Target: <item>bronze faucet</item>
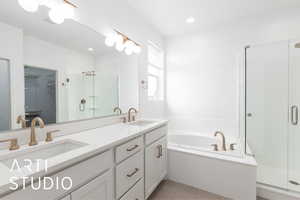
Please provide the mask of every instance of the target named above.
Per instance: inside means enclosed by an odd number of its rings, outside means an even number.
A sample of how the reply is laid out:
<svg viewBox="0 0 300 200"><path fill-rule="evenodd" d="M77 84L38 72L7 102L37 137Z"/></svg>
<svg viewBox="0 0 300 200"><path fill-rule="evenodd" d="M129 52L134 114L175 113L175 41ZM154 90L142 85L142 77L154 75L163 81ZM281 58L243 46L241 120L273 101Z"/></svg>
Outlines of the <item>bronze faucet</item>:
<svg viewBox="0 0 300 200"><path fill-rule="evenodd" d="M223 151L227 151L226 146L226 141L225 136L222 132L218 131L217 132L216 131L214 135L216 138L219 134L220 135L222 139L221 142L222 140L222 144L221 148Z"/></svg>
<svg viewBox="0 0 300 200"><path fill-rule="evenodd" d="M16 120L17 124L21 124L20 123L22 124L22 128L26 128L26 120L22 117L24 116L20 115L17 117L17 122Z"/></svg>
<svg viewBox="0 0 300 200"><path fill-rule="evenodd" d="M120 116L122 114L122 112L121 108L117 107L114 108L114 113L118 111Z"/></svg>
<svg viewBox="0 0 300 200"><path fill-rule="evenodd" d="M40 128L44 128L45 125L43 120L39 117L37 117L33 119L31 123L31 134L30 139L29 146L33 146L38 144L37 140L36 139L36 133L35 128L37 124L37 122Z"/></svg>
<svg viewBox="0 0 300 200"><path fill-rule="evenodd" d="M136 114L139 112L134 108L133 107L129 109L128 114L128 122L135 121L135 116L133 115L131 116L132 111L134 111L135 115Z"/></svg>

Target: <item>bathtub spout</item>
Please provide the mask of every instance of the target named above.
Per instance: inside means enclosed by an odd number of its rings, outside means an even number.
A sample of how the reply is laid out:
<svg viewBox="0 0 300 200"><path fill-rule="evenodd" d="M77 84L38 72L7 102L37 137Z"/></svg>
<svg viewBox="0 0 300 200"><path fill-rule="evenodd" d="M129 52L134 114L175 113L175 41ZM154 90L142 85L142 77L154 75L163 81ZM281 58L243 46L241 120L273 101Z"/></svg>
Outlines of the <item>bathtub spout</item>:
<svg viewBox="0 0 300 200"><path fill-rule="evenodd" d="M221 136L222 140L221 139L222 144L221 148L223 151L227 151L226 146L226 140L225 136L222 132L218 131L217 132L216 131L214 135L216 138L219 134Z"/></svg>

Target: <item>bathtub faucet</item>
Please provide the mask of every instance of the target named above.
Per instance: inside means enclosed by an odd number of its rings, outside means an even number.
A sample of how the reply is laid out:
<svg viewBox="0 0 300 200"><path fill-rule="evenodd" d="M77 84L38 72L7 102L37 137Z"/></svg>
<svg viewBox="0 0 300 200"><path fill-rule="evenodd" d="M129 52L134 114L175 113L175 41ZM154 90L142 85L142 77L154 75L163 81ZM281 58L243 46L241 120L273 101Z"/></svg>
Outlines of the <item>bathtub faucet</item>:
<svg viewBox="0 0 300 200"><path fill-rule="evenodd" d="M214 135L216 138L219 134L221 136L221 140L222 144L221 148L223 151L227 151L226 146L226 141L225 136L222 132L218 131L217 132L216 131Z"/></svg>

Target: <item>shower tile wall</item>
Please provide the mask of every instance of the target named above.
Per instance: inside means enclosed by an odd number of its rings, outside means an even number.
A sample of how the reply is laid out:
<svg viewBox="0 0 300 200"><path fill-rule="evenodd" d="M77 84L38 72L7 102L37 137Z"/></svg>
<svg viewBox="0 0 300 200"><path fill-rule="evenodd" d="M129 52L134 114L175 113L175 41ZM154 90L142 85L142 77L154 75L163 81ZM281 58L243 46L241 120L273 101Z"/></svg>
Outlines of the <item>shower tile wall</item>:
<svg viewBox="0 0 300 200"><path fill-rule="evenodd" d="M46 124L52 123L56 123L56 72L51 70L42 69L29 67L25 67L25 109L27 114L30 113L33 115L39 116L43 118Z"/></svg>

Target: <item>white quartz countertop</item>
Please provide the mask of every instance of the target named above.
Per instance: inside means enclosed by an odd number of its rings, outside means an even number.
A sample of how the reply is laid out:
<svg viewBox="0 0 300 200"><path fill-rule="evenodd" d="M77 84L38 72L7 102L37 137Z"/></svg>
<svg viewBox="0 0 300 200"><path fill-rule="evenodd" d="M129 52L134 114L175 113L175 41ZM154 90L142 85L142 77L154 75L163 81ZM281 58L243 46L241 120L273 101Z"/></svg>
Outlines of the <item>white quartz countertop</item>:
<svg viewBox="0 0 300 200"><path fill-rule="evenodd" d="M0 196L10 191L10 187L14 185L10 181L10 177L19 177L19 179L15 182L22 186L23 177L31 177L36 178L45 176L48 174L52 174L56 172L79 162L97 154L107 151L129 140L146 133L154 129L162 126L166 124L167 120L150 120L155 122L148 125L138 126L134 126L129 124L121 123L111 125L85 131L61 137L54 138L53 142L47 143L46 145L53 143L57 143L69 140L85 144L84 146L56 156L47 159L48 164L47 171L43 169L36 171L28 170L24 169L16 171L10 169L0 161ZM0 157L12 155L24 151L29 151L39 147L45 144L45 142L41 142L36 146L30 147L26 145L22 146L19 150L13 151L4 150L0 151Z"/></svg>

